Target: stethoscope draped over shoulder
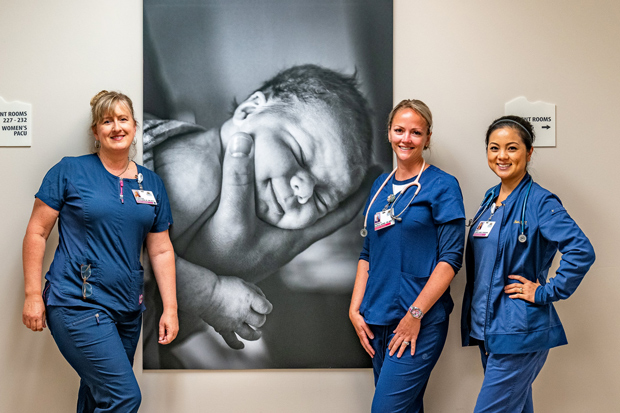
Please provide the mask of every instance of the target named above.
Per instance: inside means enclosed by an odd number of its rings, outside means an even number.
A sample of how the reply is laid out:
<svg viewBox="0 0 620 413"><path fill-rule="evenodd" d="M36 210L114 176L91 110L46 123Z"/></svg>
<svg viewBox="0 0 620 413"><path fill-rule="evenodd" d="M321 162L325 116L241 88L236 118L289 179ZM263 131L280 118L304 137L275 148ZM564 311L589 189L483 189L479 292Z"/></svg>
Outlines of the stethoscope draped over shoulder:
<svg viewBox="0 0 620 413"><path fill-rule="evenodd" d="M420 191L422 186L419 182L421 176L426 166L424 159L419 173L414 181L404 186L400 191L397 196L390 194L387 199L388 203L387 210L390 218L395 221L402 221L401 215L404 213ZM388 176L382 184L369 203L364 219L364 225L360 233L361 237L366 237L368 233L367 226L368 214L374 202L385 186L394 175L398 168L395 168ZM394 215L394 207L396 202L405 191L412 186L416 186L416 190L411 199L400 213Z"/></svg>
<svg viewBox="0 0 620 413"><path fill-rule="evenodd" d="M482 202L479 207L473 219L469 220L468 226L471 227L479 220L482 215L494 202L498 194L495 194L495 187L491 192L487 194ZM522 206L521 218L520 223L520 234L518 237L518 242L524 243L527 241L527 237L525 234L525 214L527 202L530 192L533 181L531 178L527 186L526 193Z"/></svg>

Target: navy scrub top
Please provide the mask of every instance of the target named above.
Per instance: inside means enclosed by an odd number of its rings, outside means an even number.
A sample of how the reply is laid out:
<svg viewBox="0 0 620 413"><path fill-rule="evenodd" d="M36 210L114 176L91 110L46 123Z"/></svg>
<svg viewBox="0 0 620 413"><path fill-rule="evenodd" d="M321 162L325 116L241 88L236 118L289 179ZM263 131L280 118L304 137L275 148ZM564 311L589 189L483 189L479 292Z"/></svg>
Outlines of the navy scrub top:
<svg viewBox="0 0 620 413"><path fill-rule="evenodd" d="M59 212L58 226L59 243L46 278L44 297L47 305L89 307L102 309L116 319L136 316L145 309L143 302L143 269L140 262L141 248L149 232L163 232L173 223L168 199L163 182L155 173L139 165L137 171L143 175L142 186L144 190L152 191L157 201L157 205L138 204L133 197L132 189L139 189L137 179L123 179L124 204L120 199L121 188L120 179L106 170L96 154L77 157L65 157L47 173L39 190L35 196L49 206ZM92 287L92 295L84 299L82 293L83 282L80 269L81 264L91 264L91 274L87 281Z"/></svg>
<svg viewBox="0 0 620 413"><path fill-rule="evenodd" d="M469 235L469 241L472 246L475 258L475 270L476 278L474 282L474 288L471 312L471 328L470 337L484 342L484 333L485 319L487 312L488 297L492 278L493 271L496 262L499 243L499 234L505 208L502 204L492 214L492 208L488 208L481 216L477 222L471 229ZM492 221L496 223L487 237L474 237L474 233L477 226L484 221Z"/></svg>
<svg viewBox="0 0 620 413"><path fill-rule="evenodd" d="M421 190L395 225L374 231L374 216L386 206L388 195L392 194L393 184L402 185L415 181L415 177L405 181L399 181L392 177L379 194L369 210L367 224L368 232L360 258L369 262L369 274L360 312L368 324L389 325L396 323L405 315L407 310L421 292L438 262L442 261L449 263L457 274L462 264L465 235L465 217L462 194L456 178L431 165L423 173L420 179ZM446 320L453 308L453 302L448 289L422 319L422 325L434 324ZM417 187L411 186L395 203L394 214L399 214L411 199ZM386 178L387 174L382 174L372 186L369 202Z"/></svg>

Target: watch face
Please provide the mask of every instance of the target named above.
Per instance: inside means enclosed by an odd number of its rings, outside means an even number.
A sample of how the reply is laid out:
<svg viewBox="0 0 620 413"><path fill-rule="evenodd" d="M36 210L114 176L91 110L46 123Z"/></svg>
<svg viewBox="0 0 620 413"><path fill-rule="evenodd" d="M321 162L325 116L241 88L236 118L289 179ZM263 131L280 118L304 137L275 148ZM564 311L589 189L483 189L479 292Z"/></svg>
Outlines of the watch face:
<svg viewBox="0 0 620 413"><path fill-rule="evenodd" d="M409 311L414 318L421 319L423 315L422 311L419 308L415 307L411 307L409 310Z"/></svg>

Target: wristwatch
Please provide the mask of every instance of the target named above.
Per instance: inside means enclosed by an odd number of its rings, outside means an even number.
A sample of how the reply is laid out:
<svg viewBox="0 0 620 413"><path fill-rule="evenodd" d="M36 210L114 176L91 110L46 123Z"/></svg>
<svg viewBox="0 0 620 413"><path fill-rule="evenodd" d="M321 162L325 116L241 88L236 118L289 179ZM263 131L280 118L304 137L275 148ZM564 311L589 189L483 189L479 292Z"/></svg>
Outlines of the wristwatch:
<svg viewBox="0 0 620 413"><path fill-rule="evenodd" d="M418 319L422 319L422 318L424 315L423 311L419 308L414 306L415 305L411 305L408 310L409 312L414 318Z"/></svg>

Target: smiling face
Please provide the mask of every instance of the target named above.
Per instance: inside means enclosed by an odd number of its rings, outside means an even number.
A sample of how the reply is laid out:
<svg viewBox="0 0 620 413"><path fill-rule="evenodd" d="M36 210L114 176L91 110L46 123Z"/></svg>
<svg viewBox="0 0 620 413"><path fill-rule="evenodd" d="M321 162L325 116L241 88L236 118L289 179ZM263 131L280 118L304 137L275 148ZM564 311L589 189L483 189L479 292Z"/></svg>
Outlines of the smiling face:
<svg viewBox="0 0 620 413"><path fill-rule="evenodd" d="M110 153L126 152L128 153L136 133L136 123L132 116L128 107L122 103L117 103L112 111L108 112L94 128L93 126L93 132L95 139L99 141L101 145L101 152Z"/></svg>
<svg viewBox="0 0 620 413"><path fill-rule="evenodd" d="M425 119L417 112L409 108L405 108L396 112L392 120L389 132L389 139L393 150L396 156L399 166L413 166L422 161L422 152L429 144L432 133L428 131L429 127Z"/></svg>
<svg viewBox="0 0 620 413"><path fill-rule="evenodd" d="M502 181L502 183L513 187L517 185L525 175L528 161L530 160L533 148L528 151L522 139L515 129L511 127L503 127L492 132L489 138L487 149L488 164L491 169Z"/></svg>
<svg viewBox="0 0 620 413"><path fill-rule="evenodd" d="M336 208L360 183L361 177L354 176L349 169L346 149L342 142L340 128L324 106L306 103L289 103L285 106L268 103L262 93L257 92L236 109L232 119L225 123L221 131L224 147L234 132L245 132L253 137L255 144L255 183L257 216L264 221L281 228L294 229L307 227Z"/></svg>

